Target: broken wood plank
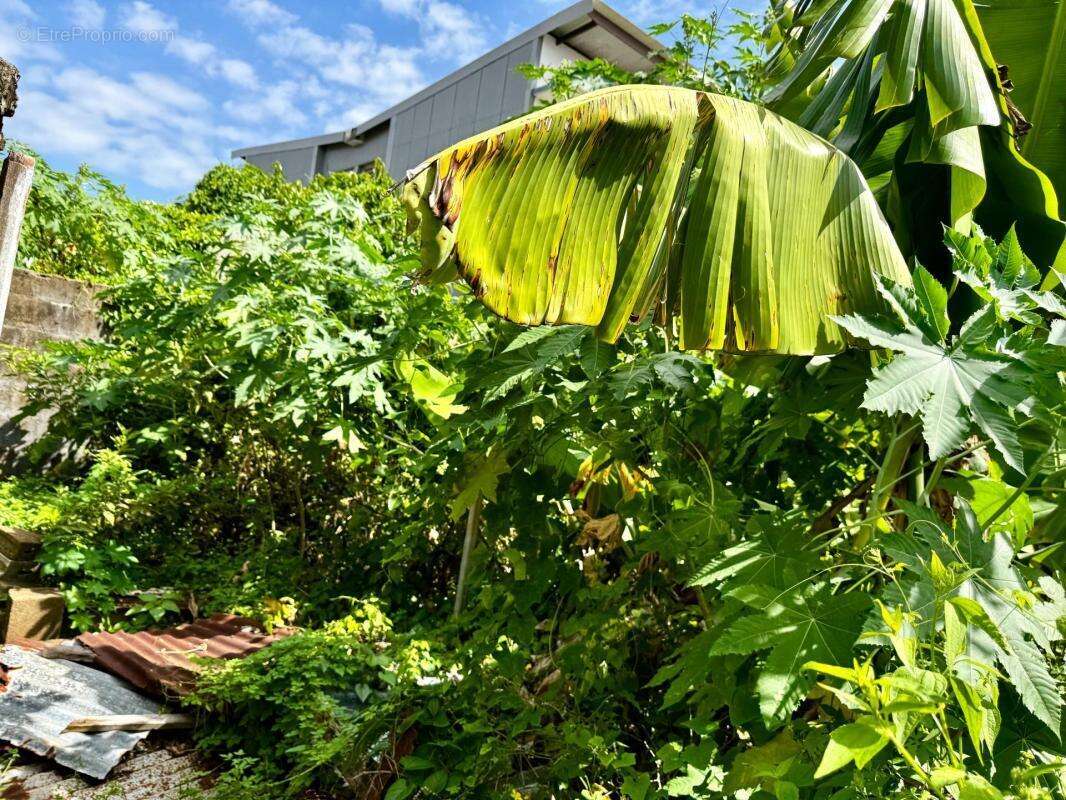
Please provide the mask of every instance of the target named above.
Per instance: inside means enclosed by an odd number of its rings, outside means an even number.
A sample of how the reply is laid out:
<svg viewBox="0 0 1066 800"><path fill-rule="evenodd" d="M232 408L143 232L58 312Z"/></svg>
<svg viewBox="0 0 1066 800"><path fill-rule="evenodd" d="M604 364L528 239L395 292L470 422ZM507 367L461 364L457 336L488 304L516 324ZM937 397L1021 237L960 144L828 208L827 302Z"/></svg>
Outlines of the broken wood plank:
<svg viewBox="0 0 1066 800"><path fill-rule="evenodd" d="M75 732L83 733L113 731L144 731L190 729L194 727L195 719L191 714L177 714L129 715L113 715L81 718L74 720L64 729L64 733Z"/></svg>

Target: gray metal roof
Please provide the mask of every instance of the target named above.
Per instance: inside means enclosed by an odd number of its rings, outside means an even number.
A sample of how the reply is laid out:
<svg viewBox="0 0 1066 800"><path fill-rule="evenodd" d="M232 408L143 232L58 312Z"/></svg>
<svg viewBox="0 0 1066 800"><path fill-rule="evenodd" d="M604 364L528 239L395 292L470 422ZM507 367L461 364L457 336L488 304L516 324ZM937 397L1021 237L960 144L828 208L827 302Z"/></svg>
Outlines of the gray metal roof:
<svg viewBox="0 0 1066 800"><path fill-rule="evenodd" d="M0 669L6 668L7 683L0 695L0 738L33 753L53 759L59 764L95 778L104 779L123 755L149 734L142 732L63 733L70 723L78 718L119 714L150 714L158 711L161 704L135 693L123 682L101 671L68 661L47 659L17 647L0 646Z"/></svg>
<svg viewBox="0 0 1066 800"><path fill-rule="evenodd" d="M628 54L633 60L628 68L651 64L650 53L662 49L663 45L627 18L599 0L580 0L409 97L349 130L237 149L232 152L232 157L239 158L321 145L335 144L360 136L448 85L457 82L526 43L530 43L548 34L563 38L568 45L581 52L580 39L585 38L592 41L597 35L621 42L632 52Z"/></svg>

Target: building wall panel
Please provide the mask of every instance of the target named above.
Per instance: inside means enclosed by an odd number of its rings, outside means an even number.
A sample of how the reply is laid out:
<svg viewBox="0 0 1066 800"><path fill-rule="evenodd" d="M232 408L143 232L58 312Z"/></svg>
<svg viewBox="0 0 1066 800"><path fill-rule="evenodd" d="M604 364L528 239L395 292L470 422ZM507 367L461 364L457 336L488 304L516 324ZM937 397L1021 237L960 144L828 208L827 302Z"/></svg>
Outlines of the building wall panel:
<svg viewBox="0 0 1066 800"><path fill-rule="evenodd" d="M434 134L446 134L451 130L454 110L456 101L457 86L453 84L434 95L430 128L431 139Z"/></svg>
<svg viewBox="0 0 1066 800"><path fill-rule="evenodd" d="M500 119L504 90L506 80L507 58L500 58L487 65L480 71L481 75L475 123L475 130L483 130L493 126Z"/></svg>
<svg viewBox="0 0 1066 800"><path fill-rule="evenodd" d="M406 109L398 114L392 121L394 139L394 147L397 145L409 145L414 135L414 113L413 109Z"/></svg>
<svg viewBox="0 0 1066 800"><path fill-rule="evenodd" d="M378 159L385 163L388 140L389 123L385 123L363 135L363 145L353 146L341 143L323 147L320 155L319 170L323 175L338 171L355 170Z"/></svg>
<svg viewBox="0 0 1066 800"><path fill-rule="evenodd" d="M473 134L476 117L478 96L481 79L481 70L462 79L457 85L456 100L452 123L452 132L456 140L465 138Z"/></svg>
<svg viewBox="0 0 1066 800"><path fill-rule="evenodd" d="M523 113L528 110L531 90L531 81L520 74L517 69L521 64L534 62L535 57L534 48L530 46L524 46L511 52L508 56L506 70L500 122Z"/></svg>
<svg viewBox="0 0 1066 800"><path fill-rule="evenodd" d="M306 148L278 151L271 153L265 153L247 157L247 161L267 172L272 171L274 162L279 163L287 179L307 182L311 171L311 161L313 153L313 147Z"/></svg>

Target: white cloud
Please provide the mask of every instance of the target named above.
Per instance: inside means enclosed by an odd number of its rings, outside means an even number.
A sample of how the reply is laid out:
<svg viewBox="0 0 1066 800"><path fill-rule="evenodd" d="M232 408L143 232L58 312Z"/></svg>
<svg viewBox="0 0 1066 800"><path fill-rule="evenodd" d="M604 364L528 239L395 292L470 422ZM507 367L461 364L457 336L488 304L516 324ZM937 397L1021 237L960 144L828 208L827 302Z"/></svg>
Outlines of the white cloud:
<svg viewBox="0 0 1066 800"><path fill-rule="evenodd" d="M237 59L224 59L218 63L219 74L225 79L234 85L246 88L255 88L259 83L254 69L248 62Z"/></svg>
<svg viewBox="0 0 1066 800"><path fill-rule="evenodd" d="M207 42L181 35L175 37L167 43L166 52L177 56L190 64L199 65L214 57L216 50L215 46Z"/></svg>
<svg viewBox="0 0 1066 800"><path fill-rule="evenodd" d="M121 81L105 76L87 67L69 67L53 75L36 71L22 93L19 112L10 123L9 134L48 155L61 155L89 161L93 167L118 178L135 178L152 187L173 192L189 189L207 168L226 157L228 148L222 146L206 118L211 106L202 95L158 73L138 72Z"/></svg>
<svg viewBox="0 0 1066 800"><path fill-rule="evenodd" d="M168 109L181 109L187 112L206 110L210 105L204 96L162 74L145 72L135 72L131 74L133 91L138 93L140 98L153 107L164 107Z"/></svg>
<svg viewBox="0 0 1066 800"><path fill-rule="evenodd" d="M445 0L379 0L381 7L388 12L406 17L417 23L420 32L421 48L428 57L443 61L466 62L482 54L487 48L486 31L489 27L484 20L460 6Z"/></svg>
<svg viewBox="0 0 1066 800"><path fill-rule="evenodd" d="M414 48L401 48L379 43L371 29L358 25L348 25L342 38L325 37L301 25L269 26L259 33L256 41L290 71L299 66L310 69L319 80L318 85L307 77L297 78L306 97L317 99L328 96L334 99L336 109L350 102L353 90L359 91L361 105L376 112L409 95L425 84L425 78L419 66L420 51Z"/></svg>
<svg viewBox="0 0 1066 800"><path fill-rule="evenodd" d="M381 7L387 12L407 16L413 16L419 11L420 0L380 0Z"/></svg>
<svg viewBox="0 0 1066 800"><path fill-rule="evenodd" d="M103 27L106 17L106 11L96 0L72 0L66 5L72 26L95 30Z"/></svg>
<svg viewBox="0 0 1066 800"><path fill-rule="evenodd" d="M432 57L444 60L470 61L480 55L486 50L485 25L476 17L459 6L440 0L434 0L428 3L423 13L418 19L422 31L423 47Z"/></svg>
<svg viewBox="0 0 1066 800"><path fill-rule="evenodd" d="M207 76L215 78L219 77L236 86L247 89L255 89L259 82L255 71L251 64L239 59L221 58L216 47L212 44L201 39L180 34L168 42L166 48L167 53L177 56L191 65L202 69Z"/></svg>
<svg viewBox="0 0 1066 800"><path fill-rule="evenodd" d="M284 128L305 123L308 117L297 105L296 101L302 95L302 84L294 80L286 80L268 87L251 97L226 101L223 106L227 114L242 122L253 124L272 121L275 128Z"/></svg>
<svg viewBox="0 0 1066 800"><path fill-rule="evenodd" d="M255 141L256 137L260 134L254 130L227 125L217 125L212 130L213 135L222 140L233 143L238 142L246 144Z"/></svg>
<svg viewBox="0 0 1066 800"><path fill-rule="evenodd" d="M0 56L24 70L27 62L40 62L55 63L61 61L61 55L53 43L40 41L25 41L25 32L32 31L40 16L35 12L22 0L0 0L0 17L4 20L0 25Z"/></svg>
<svg viewBox="0 0 1066 800"><path fill-rule="evenodd" d="M0 13L16 18L24 18L35 19L37 16L30 7L24 0L0 0Z"/></svg>
<svg viewBox="0 0 1066 800"><path fill-rule="evenodd" d="M288 25L296 22L297 18L294 14L278 6L269 0L228 0L228 7L233 13L242 17L246 23L257 25Z"/></svg>
<svg viewBox="0 0 1066 800"><path fill-rule="evenodd" d="M172 31L177 29L178 24L175 18L157 10L154 6L144 0L136 0L123 8L122 26L128 30L141 32Z"/></svg>
<svg viewBox="0 0 1066 800"><path fill-rule="evenodd" d="M137 72L120 81L103 75L90 68L75 66L62 69L50 79L51 88L65 97L64 101L82 116L86 124L94 117L144 130L166 131L176 128L185 133L198 130L204 125L203 115L210 110L210 104L205 97L159 73Z"/></svg>
<svg viewBox="0 0 1066 800"><path fill-rule="evenodd" d="M258 84L258 79L252 65L240 59L220 57L217 46L196 36L178 35L167 41L165 52L177 56L191 65L202 69L207 76L214 78L220 77L233 85L247 89L254 89ZM150 21L155 11L145 3L135 3L141 7L138 11L146 16L145 21ZM170 20L171 25L170 30L177 31L177 20Z"/></svg>

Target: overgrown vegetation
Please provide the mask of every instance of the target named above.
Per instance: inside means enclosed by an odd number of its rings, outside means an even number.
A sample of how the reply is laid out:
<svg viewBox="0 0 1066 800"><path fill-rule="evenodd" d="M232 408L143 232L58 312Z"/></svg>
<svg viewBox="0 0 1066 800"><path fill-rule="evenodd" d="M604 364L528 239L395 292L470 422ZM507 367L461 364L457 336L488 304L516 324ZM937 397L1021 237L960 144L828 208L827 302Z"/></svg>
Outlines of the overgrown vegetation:
<svg viewBox="0 0 1066 800"><path fill-rule="evenodd" d="M564 100L585 92L613 85L651 84L677 86L714 92L751 100L758 100L767 87L767 55L777 40L773 24L774 15L768 10L761 15L737 10L729 13L736 20L727 25L722 22L722 14L714 11L707 17L685 14L673 22L652 26L648 32L655 37L669 36L670 44L657 52L651 68L646 71L632 72L601 58L571 61L552 67L524 64L518 69L523 75L543 81L552 102Z"/></svg>
<svg viewBox="0 0 1066 800"><path fill-rule="evenodd" d="M53 476L0 483L0 521L44 530L43 572L65 589L75 628L138 627L202 611L232 610L307 629L253 656L210 669L190 704L208 710L200 740L227 758L220 798L283 798L310 792L353 797L669 798L1048 800L1064 795L1062 698L1066 594L1063 589L1066 310L1049 258L1030 260L1008 219L997 242L964 220L930 217L941 249L931 270L914 264L911 285L876 279L884 312L837 319L864 349L817 357L676 352L676 330L643 319L608 345L580 325L522 329L485 311L474 292L412 283L419 264L386 175L334 175L301 187L249 168L216 167L183 202L165 209L135 205L118 194L72 195L71 219L123 219L129 224L104 298L105 340L58 346L28 361L34 410L56 408L40 457L71 441L90 455ZM76 227L49 241L34 233L22 257L58 265L72 242L85 259L111 246ZM476 531L463 610L453 613L464 531ZM878 197L895 203L889 175Z"/></svg>

